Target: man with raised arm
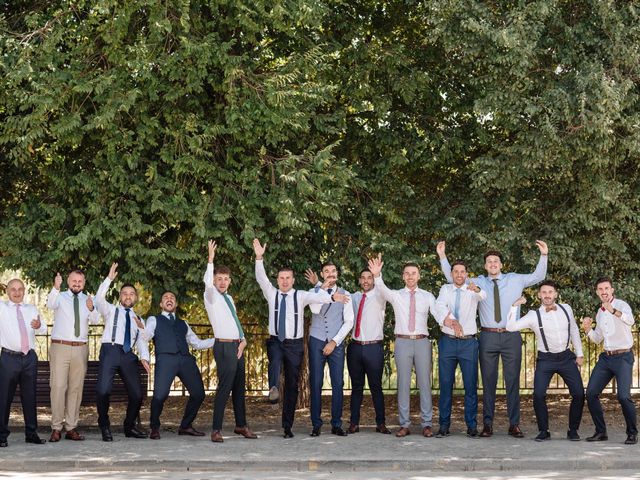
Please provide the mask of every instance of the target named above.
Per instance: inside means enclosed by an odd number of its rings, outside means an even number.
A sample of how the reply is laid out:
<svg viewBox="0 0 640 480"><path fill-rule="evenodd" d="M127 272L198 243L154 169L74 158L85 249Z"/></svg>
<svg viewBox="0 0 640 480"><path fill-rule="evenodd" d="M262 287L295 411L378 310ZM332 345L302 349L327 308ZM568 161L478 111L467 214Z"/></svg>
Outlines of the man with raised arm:
<svg viewBox="0 0 640 480"><path fill-rule="evenodd" d="M507 433L516 438L525 437L519 426L520 420L520 404L519 385L522 351L522 340L519 332L509 332L506 328L506 323L511 306L522 294L523 290L544 280L547 269L548 248L545 242L537 240L536 244L540 252L540 259L534 272L530 274L502 273L503 257L499 251L491 250L484 254L484 267L487 273L473 279L474 284L487 293L487 298L479 303L481 329L479 349L479 356L483 387L483 429L479 437L487 438L493 436L493 428L499 360L502 359L504 380L506 385L507 401L507 409L510 425ZM448 282L452 284L451 267L445 254L445 242L441 241L436 248L440 258L442 270Z"/></svg>
<svg viewBox="0 0 640 480"><path fill-rule="evenodd" d="M285 439L294 437L292 429L298 395L299 381L299 372L304 352L303 338L304 334L304 308L313 303L323 304L335 301L345 304L350 301L348 296L335 292L330 295L322 288L317 293L293 289L295 280L293 270L287 267L281 267L278 272L277 279L278 288L274 287L268 278L264 267L263 258L266 248L266 242L263 246L258 239L254 239L253 246L256 257L255 264L256 279L269 306L269 329L270 337L267 343L267 352L269 361L282 361L284 369L284 387L282 421Z"/></svg>

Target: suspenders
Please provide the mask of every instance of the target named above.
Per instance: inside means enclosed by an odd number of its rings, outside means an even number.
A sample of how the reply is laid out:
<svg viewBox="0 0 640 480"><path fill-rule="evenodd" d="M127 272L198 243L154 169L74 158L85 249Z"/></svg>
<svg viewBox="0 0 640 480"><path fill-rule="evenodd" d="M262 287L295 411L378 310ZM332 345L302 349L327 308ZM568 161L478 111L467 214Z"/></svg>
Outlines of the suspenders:
<svg viewBox="0 0 640 480"><path fill-rule="evenodd" d="M536 313L538 321L538 324L540 332L546 352L549 352L548 344L544 332L540 310L536 308ZM565 308L561 304L557 304L564 313L567 319L568 323L568 335L566 349L568 349L570 344L570 338L571 340L570 332L571 320Z"/></svg>
<svg viewBox="0 0 640 480"><path fill-rule="evenodd" d="M115 344L115 340L117 328L119 312L119 307L116 307L115 310L113 325L112 331L111 342L112 345ZM136 344L139 334L139 329L136 329L136 334L134 339L131 345L132 349L135 344Z"/></svg>
<svg viewBox="0 0 640 480"><path fill-rule="evenodd" d="M294 303L294 338L297 338L298 334L298 290L295 290L293 295ZM278 322L279 302L278 300L279 296L279 292L277 291L275 296L274 311L274 315L275 335L278 336Z"/></svg>

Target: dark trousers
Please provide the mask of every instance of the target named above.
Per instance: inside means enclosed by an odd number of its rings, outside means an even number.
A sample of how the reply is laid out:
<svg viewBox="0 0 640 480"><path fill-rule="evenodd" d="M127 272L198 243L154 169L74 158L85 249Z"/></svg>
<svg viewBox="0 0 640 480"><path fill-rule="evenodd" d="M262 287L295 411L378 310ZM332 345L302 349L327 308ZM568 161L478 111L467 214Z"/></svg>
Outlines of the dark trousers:
<svg viewBox="0 0 640 480"><path fill-rule="evenodd" d="M631 397L630 389L631 385L634 357L631 351L617 355L608 355L601 353L589 380L586 393L587 402L595 427L596 432L605 433L606 429L602 407L598 396L615 376L617 385L617 398L621 406L625 420L627 434L637 434L635 405Z"/></svg>
<svg viewBox="0 0 640 480"><path fill-rule="evenodd" d="M382 379L384 364L384 354L382 341L381 343L363 345L354 343L349 344L346 354L348 370L350 375L352 388L351 395L350 422L355 425L360 424L360 412L364 394L365 380L366 375L374 406L376 415L375 421L377 425L386 424L384 397L382 387Z"/></svg>
<svg viewBox="0 0 640 480"><path fill-rule="evenodd" d="M331 427L342 427L343 392L344 390L344 362L345 356L344 343L337 345L331 354L327 356L323 355L323 349L329 342L310 336L308 342L311 402L310 403L310 414L313 427L320 427L323 423L321 416L322 396L322 389L324 381L324 375L325 365L329 364L329 370L332 390L331 405Z"/></svg>
<svg viewBox="0 0 640 480"><path fill-rule="evenodd" d="M214 358L216 362L218 385L216 391L214 402L213 417L213 430L221 430L223 422L226 403L230 394L232 397L236 427L242 427L246 426L245 394L245 359L244 354L239 360L237 357L239 344L236 342L220 342L216 341L213 348Z"/></svg>
<svg viewBox="0 0 640 480"><path fill-rule="evenodd" d="M283 361L283 356L282 349L276 346L274 342L279 342L276 336L272 336L266 341L268 364L268 381L269 389L279 386L281 368Z"/></svg>
<svg viewBox="0 0 640 480"><path fill-rule="evenodd" d="M479 355L483 387L483 423L492 426L495 408L499 358L502 358L503 374L506 386L508 416L510 425L520 424L520 403L519 386L522 350L522 340L519 332L505 332L501 333L482 331L480 335Z"/></svg>
<svg viewBox="0 0 640 480"><path fill-rule="evenodd" d="M467 428L477 428L477 419L476 421L478 402L477 392L479 347L477 338L463 339L454 339L442 334L438 342L439 348L438 359L440 386L439 409L439 423L441 428L448 428L451 423L452 400L456 368L460 364L465 392L464 401L464 415Z"/></svg>
<svg viewBox="0 0 640 480"><path fill-rule="evenodd" d="M578 367L575 362L576 356L570 349L560 353L554 353L538 352L536 367L534 377L534 385L533 402L539 431L549 431L548 411L546 401L546 393L552 376L557 373L564 381L568 388L572 398L569 413L569 430L578 431L581 421L584 403L584 387Z"/></svg>
<svg viewBox="0 0 640 480"><path fill-rule="evenodd" d="M133 428L141 407L143 398L138 368L138 357L132 352L125 353L121 345L115 345L103 343L100 350L98 378L96 387L97 397L98 423L100 428L110 427L109 413L110 396L115 375L119 374L125 386L129 398L124 423L125 430Z"/></svg>
<svg viewBox="0 0 640 480"><path fill-rule="evenodd" d="M181 428L187 428L191 426L205 397L205 392L201 374L194 356L189 354L185 355L179 353L173 354L169 353L157 354L154 375L154 389L151 402L150 427L157 430L160 426L160 417L163 409L164 403L169 395L172 383L177 376L190 394L181 423Z"/></svg>
<svg viewBox="0 0 640 480"><path fill-rule="evenodd" d="M267 342L268 358L280 358L284 367L284 384L283 401L282 424L282 428L292 428L294 420L299 388L299 375L304 353L304 348L303 339L290 339L280 342L277 337L271 336Z"/></svg>
<svg viewBox="0 0 640 480"><path fill-rule="evenodd" d="M37 354L31 349L26 355L9 353L4 348L0 356L0 441L6 442L10 433L9 428L10 408L18 385L20 385L20 392L25 428L25 434L27 438L37 436L36 388L37 372Z"/></svg>

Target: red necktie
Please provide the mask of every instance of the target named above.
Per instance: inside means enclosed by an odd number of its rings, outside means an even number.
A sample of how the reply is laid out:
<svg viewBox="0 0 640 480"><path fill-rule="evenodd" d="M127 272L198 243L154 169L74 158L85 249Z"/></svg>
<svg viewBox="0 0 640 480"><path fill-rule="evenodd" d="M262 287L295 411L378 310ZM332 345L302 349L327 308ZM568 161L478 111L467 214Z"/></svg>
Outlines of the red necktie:
<svg viewBox="0 0 640 480"><path fill-rule="evenodd" d="M409 323L408 327L410 332L415 332L416 324L416 309L415 290L410 292L410 296L409 319Z"/></svg>
<svg viewBox="0 0 640 480"><path fill-rule="evenodd" d="M366 298L366 293L363 293L359 306L357 316L355 331L355 338L359 338L361 334L361 320L364 307L364 305Z"/></svg>

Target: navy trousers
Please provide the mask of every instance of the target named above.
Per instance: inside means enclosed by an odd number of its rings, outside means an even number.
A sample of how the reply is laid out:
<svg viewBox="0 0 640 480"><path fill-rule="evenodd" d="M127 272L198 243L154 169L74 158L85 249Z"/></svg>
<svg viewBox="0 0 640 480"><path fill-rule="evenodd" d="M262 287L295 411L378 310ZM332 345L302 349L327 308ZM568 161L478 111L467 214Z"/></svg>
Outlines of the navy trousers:
<svg viewBox="0 0 640 480"><path fill-rule="evenodd" d="M310 405L310 414L313 427L320 427L323 423L321 416L321 408L322 388L324 381L324 373L325 365L329 364L329 370L332 390L331 405L331 427L342 427L342 420L344 381L344 363L345 357L344 342L337 346L330 355L324 356L322 352L328 342L325 340L320 340L312 336L309 336L308 344L311 400Z"/></svg>
<svg viewBox="0 0 640 480"><path fill-rule="evenodd" d="M564 381L567 386L572 397L569 414L569 431L578 431L581 421L584 403L584 388L581 376L576 361L576 355L568 349L563 352L557 353L538 352L536 367L534 377L534 385L533 402L539 431L545 431L549 430L548 408L546 402L546 394L552 376L557 373Z"/></svg>
<svg viewBox="0 0 640 480"><path fill-rule="evenodd" d="M386 424L385 411L385 405L382 387L382 380L384 365L384 354L382 342L378 343L363 345L354 343L350 343L346 351L347 364L352 386L350 409L350 422L355 425L359 425L360 421L360 412L364 394L365 380L365 375L368 383L372 398L376 416L375 419L376 425Z"/></svg>
<svg viewBox="0 0 640 480"><path fill-rule="evenodd" d="M0 355L0 441L6 442L9 435L9 423L11 404L18 385L20 385L21 401L25 426L25 434L27 438L37 436L36 388L37 372L37 354L31 349L25 356L20 353L10 353L4 349Z"/></svg>
<svg viewBox="0 0 640 480"><path fill-rule="evenodd" d="M279 342L277 336L272 336L266 341L268 364L268 381L269 389L279 386L280 374L283 361L283 355L282 350L278 344Z"/></svg>
<svg viewBox="0 0 640 480"><path fill-rule="evenodd" d="M267 352L269 360L276 359L282 362L284 369L284 385L283 400L282 423L283 428L292 428L294 420L299 388L299 375L304 353L304 346L303 339L286 339L281 342L277 336L271 336L267 343Z"/></svg>
<svg viewBox="0 0 640 480"><path fill-rule="evenodd" d="M586 391L587 402L597 433L606 433L606 425L604 419L604 415L600 401L599 396L611 379L615 377L617 385L617 398L621 406L625 420L627 434L637 434L636 417L636 409L630 391L634 358L632 351L616 355L608 355L602 352L591 374Z"/></svg>
<svg viewBox="0 0 640 480"><path fill-rule="evenodd" d="M467 427L472 428L477 428L477 418L478 398L477 394L479 345L477 338L463 339L454 339L441 333L438 343L439 349L438 356L440 387L439 410L439 420L440 428L449 428L451 421L452 399L456 368L459 364L461 370L465 392L464 401L464 414Z"/></svg>

